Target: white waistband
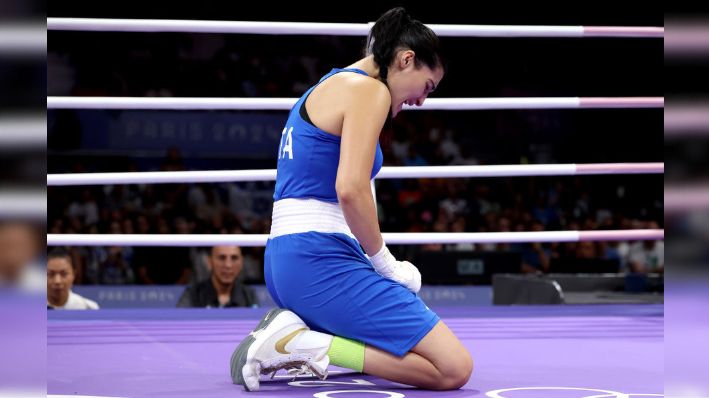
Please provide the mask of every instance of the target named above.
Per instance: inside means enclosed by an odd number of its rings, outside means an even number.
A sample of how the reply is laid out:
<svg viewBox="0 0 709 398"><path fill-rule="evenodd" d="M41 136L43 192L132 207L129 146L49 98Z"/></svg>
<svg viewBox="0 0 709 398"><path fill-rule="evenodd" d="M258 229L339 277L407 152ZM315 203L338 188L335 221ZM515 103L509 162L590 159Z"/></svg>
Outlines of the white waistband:
<svg viewBox="0 0 709 398"><path fill-rule="evenodd" d="M302 199L290 198L276 201L273 207L272 222L271 227L270 238L290 234L308 232L342 233L356 239L349 228L341 209L338 203L331 203L325 202L315 199Z"/></svg>

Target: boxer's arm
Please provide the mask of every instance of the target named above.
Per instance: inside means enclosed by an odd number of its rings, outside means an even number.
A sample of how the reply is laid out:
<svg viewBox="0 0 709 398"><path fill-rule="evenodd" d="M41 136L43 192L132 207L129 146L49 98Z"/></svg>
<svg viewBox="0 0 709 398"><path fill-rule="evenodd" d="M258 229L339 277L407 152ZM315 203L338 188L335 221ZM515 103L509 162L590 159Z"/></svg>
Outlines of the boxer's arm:
<svg viewBox="0 0 709 398"><path fill-rule="evenodd" d="M372 79L359 79L348 83L349 89L345 94L345 107L341 139L340 156L336 182L336 189L339 202L349 227L368 255L374 256L384 244L379 227L376 209L370 186L370 179L379 135L389 112L391 99L389 92L385 85Z"/></svg>

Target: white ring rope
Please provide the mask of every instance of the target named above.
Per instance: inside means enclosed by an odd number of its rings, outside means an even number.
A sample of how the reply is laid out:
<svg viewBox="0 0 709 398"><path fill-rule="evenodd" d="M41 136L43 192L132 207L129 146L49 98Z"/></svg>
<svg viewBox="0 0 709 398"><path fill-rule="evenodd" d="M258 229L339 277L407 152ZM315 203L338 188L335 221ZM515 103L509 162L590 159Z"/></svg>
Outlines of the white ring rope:
<svg viewBox="0 0 709 398"><path fill-rule="evenodd" d="M363 36L368 34L373 23L324 23L302 22L238 21L186 20L150 19L110 19L88 18L47 18L47 30L93 31L152 32L232 33L243 34L323 35ZM426 24L440 36L473 37L564 37L572 38L591 37L616 37L657 38L664 37L664 27L604 26L558 26L536 25L467 25L445 24Z"/></svg>
<svg viewBox="0 0 709 398"><path fill-rule="evenodd" d="M512 243L535 242L569 242L592 241L643 240L664 240L664 230L658 229L638 229L636 230L576 231L511 232L459 233L383 233L383 239L388 244L445 244L468 243ZM47 234L47 245L52 246L184 246L190 247L224 245L237 245L246 247L265 246L268 234Z"/></svg>
<svg viewBox="0 0 709 398"><path fill-rule="evenodd" d="M610 163L608 164L564 164L510 165L438 166L391 166L383 167L377 177L386 179L399 178L451 178L484 177L545 176L568 175L642 174L657 174L664 173L664 163ZM146 172L92 173L47 174L47 186L93 185L116 184L202 183L249 181L274 181L276 177L276 169L265 169L261 170L237 170Z"/></svg>
<svg viewBox="0 0 709 398"><path fill-rule="evenodd" d="M152 109L193 110L290 110L299 98L285 98L281 97L267 98L238 97L230 98L168 97L94 97L50 96L47 100L47 109ZM405 110L492 110L515 109L566 109L589 108L664 108L664 97L535 97L481 98L428 98L421 107L404 105Z"/></svg>

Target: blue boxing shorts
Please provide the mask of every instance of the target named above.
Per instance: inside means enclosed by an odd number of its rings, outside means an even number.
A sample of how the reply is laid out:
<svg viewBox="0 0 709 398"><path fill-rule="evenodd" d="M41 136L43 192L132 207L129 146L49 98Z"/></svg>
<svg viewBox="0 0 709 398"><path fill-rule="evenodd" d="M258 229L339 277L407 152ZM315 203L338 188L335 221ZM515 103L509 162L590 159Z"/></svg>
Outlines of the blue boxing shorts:
<svg viewBox="0 0 709 398"><path fill-rule="evenodd" d="M272 297L279 306L292 311L302 318L311 329L359 341L401 357L411 350L436 324L440 319L418 296L403 286L379 275L356 240L343 233L303 232L268 238L265 251L265 282Z"/></svg>

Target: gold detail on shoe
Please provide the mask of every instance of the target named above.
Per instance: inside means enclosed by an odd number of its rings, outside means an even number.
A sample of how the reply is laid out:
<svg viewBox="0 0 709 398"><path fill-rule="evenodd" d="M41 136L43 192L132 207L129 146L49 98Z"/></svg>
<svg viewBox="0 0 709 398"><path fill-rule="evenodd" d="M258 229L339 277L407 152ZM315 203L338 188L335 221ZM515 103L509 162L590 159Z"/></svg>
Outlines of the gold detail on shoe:
<svg viewBox="0 0 709 398"><path fill-rule="evenodd" d="M277 352L281 354L285 354L287 355L291 353L285 350L285 347L290 340L291 340L298 334L303 331L309 330L306 328L301 328L297 330L280 339L276 344L275 347Z"/></svg>

